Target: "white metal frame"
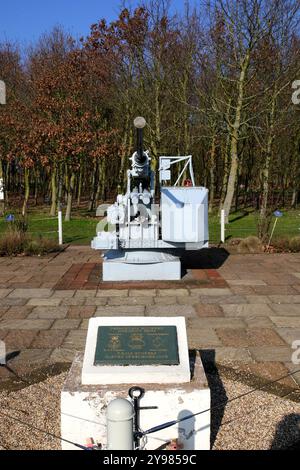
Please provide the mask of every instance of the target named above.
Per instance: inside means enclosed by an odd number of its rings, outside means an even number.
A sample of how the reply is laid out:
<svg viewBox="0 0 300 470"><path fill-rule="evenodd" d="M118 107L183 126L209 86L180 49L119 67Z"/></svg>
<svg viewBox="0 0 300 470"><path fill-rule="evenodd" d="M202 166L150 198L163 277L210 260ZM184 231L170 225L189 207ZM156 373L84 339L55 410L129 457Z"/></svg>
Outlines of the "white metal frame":
<svg viewBox="0 0 300 470"><path fill-rule="evenodd" d="M189 156L163 156L159 157L159 178L160 182L169 180L172 178L165 179L162 172L165 170L169 170L171 166L177 163L179 163L183 161L187 161L186 162L177 179L174 185L175 186L177 186L180 180L187 168L188 167L189 167L190 177L191 177L192 185L195 186L194 174L193 170L192 161L192 155L187 155Z"/></svg>

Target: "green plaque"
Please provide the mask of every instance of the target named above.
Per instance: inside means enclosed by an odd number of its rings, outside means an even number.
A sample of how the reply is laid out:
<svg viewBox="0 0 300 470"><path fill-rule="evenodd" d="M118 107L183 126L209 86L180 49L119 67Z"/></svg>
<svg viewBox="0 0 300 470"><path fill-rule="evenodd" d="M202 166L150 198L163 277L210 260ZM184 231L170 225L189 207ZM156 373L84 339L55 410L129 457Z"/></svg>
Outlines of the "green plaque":
<svg viewBox="0 0 300 470"><path fill-rule="evenodd" d="M98 329L94 365L117 365L121 366L134 365L178 365L179 361L177 331L176 326L100 326Z"/></svg>

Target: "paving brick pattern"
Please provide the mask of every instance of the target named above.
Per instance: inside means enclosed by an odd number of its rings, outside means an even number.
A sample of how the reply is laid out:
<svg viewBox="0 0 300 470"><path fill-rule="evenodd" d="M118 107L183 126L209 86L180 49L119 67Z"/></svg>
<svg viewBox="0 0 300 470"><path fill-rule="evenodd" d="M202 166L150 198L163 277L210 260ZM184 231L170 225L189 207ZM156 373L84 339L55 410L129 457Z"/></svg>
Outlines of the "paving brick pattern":
<svg viewBox="0 0 300 470"><path fill-rule="evenodd" d="M236 366L252 368L256 373L267 377L276 375L276 371L294 370L295 366L291 361L293 340L300 340L300 254L283 254L235 255L227 256L215 254L216 262L202 263L202 270L192 263L183 281L164 283L104 283L99 281L99 255L86 247L71 247L57 256L34 258L0 258L0 339L5 341L8 353L17 350L21 353L10 361L10 366L20 370L38 368L52 362L71 362L76 350L83 350L85 342L88 319L97 316L185 316L190 347L214 351L217 363L231 363ZM1 370L0 380L7 379L7 371Z"/></svg>
<svg viewBox="0 0 300 470"><path fill-rule="evenodd" d="M176 286L180 289L181 286L196 287L217 287L221 288L227 286L226 282L216 270L212 269L190 269L181 281L164 282L160 281L118 282L118 289L127 289L129 288L137 290L142 289L160 288L171 289ZM104 282L101 280L102 276L102 263L78 263L72 265L66 273L62 277L55 286L55 290L81 289L88 290L97 289L106 290L115 288L115 283L111 282Z"/></svg>

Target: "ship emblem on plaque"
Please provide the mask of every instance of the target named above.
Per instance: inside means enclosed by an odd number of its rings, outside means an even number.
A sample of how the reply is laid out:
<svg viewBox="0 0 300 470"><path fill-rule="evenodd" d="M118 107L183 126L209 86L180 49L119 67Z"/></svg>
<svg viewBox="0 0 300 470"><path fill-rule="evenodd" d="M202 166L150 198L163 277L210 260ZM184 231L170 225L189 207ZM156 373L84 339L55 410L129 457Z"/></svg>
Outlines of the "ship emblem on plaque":
<svg viewBox="0 0 300 470"><path fill-rule="evenodd" d="M132 334L129 339L128 346L130 349L137 350L142 350L145 346L145 342L142 334Z"/></svg>

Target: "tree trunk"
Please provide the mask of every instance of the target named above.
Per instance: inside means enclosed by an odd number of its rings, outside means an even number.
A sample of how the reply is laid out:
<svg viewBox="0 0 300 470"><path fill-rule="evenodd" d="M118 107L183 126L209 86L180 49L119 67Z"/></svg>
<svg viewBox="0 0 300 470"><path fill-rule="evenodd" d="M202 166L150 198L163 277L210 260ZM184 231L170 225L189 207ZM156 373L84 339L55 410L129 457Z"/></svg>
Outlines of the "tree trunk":
<svg viewBox="0 0 300 470"><path fill-rule="evenodd" d="M25 217L27 210L27 205L29 197L30 192L29 179L29 169L27 168L25 168L24 175L24 179L25 189L23 205L22 210L22 216Z"/></svg>
<svg viewBox="0 0 300 470"><path fill-rule="evenodd" d="M231 148L232 148L231 155L232 155L231 160L231 164L229 176L227 186L227 191L225 199L223 206L223 208L225 211L225 220L227 224L229 220L229 215L231 207L234 194L236 178L238 167L238 160L236 156L235 144L233 144Z"/></svg>
<svg viewBox="0 0 300 470"><path fill-rule="evenodd" d="M293 160L292 173L291 178L292 176L292 186L293 190L291 202L291 207L293 208L297 208L298 203L299 189L299 160L300 138L300 134L296 135L295 144L294 156Z"/></svg>
<svg viewBox="0 0 300 470"><path fill-rule="evenodd" d="M237 171L236 185L235 194L235 212L238 212L239 204L239 182L240 178L239 171Z"/></svg>
<svg viewBox="0 0 300 470"><path fill-rule="evenodd" d="M64 194L65 199L65 203L67 203L68 199L68 190L70 183L70 179L69 177L67 165L65 165L65 177L64 175L65 181L65 187L67 190L65 192L65 196Z"/></svg>
<svg viewBox="0 0 300 470"><path fill-rule="evenodd" d="M298 195L298 190L295 188L294 187L292 194L291 206L292 208L296 208L297 207Z"/></svg>
<svg viewBox="0 0 300 470"><path fill-rule="evenodd" d="M127 161L127 154L126 156L127 150L127 146L130 150L130 148L132 144L132 131L131 126L128 130L129 124L129 113L127 112L126 117L126 121L124 129L124 134L122 140L122 152L120 156L121 161L120 164L118 179L118 191L121 192L124 190L124 186L125 180L124 178L125 168ZM127 111L129 106L126 106ZM128 141L128 145L127 144Z"/></svg>
<svg viewBox="0 0 300 470"><path fill-rule="evenodd" d="M237 103L234 123L232 127L231 136L231 163L229 176L227 186L227 190L223 208L225 211L225 215L226 223L228 223L228 219L231 208L235 188L237 172L238 168L238 145L240 133L241 121L241 116L244 99L244 91L247 72L249 66L250 56L250 51L248 51L245 57L242 65L239 79Z"/></svg>
<svg viewBox="0 0 300 470"><path fill-rule="evenodd" d="M244 192L243 201L243 205L244 209L246 209L248 202L248 194L249 180L248 171L247 171L245 179Z"/></svg>
<svg viewBox="0 0 300 470"><path fill-rule="evenodd" d="M95 206L97 206L99 201L101 191L102 177L101 179L102 170L102 166L103 165L99 164L100 169L97 181L97 188L95 198Z"/></svg>
<svg viewBox="0 0 300 470"><path fill-rule="evenodd" d="M101 185L100 186L100 195L102 202L105 202L106 190L105 192L106 184L106 160L104 156L102 159L101 165L100 176Z"/></svg>
<svg viewBox="0 0 300 470"><path fill-rule="evenodd" d="M160 87L158 83L156 83L155 90L154 111L155 109L155 135L152 134L151 139L152 148L153 152L153 156L151 162L151 168L156 176L156 173L158 162L157 160L160 147L161 137L161 127L160 104L160 98L159 100ZM154 177L154 193L157 189L156 185L156 181Z"/></svg>
<svg viewBox="0 0 300 470"><path fill-rule="evenodd" d="M35 170L34 173L34 205L37 206L38 202L38 194L39 178L39 174L37 170Z"/></svg>
<svg viewBox="0 0 300 470"><path fill-rule="evenodd" d="M120 187L120 191L123 192L124 188L127 188L127 171L125 171L125 169L128 164L128 157L130 156L125 153L122 158L121 166L120 171L120 180L122 183ZM131 148L132 149L134 145L133 140L134 140L132 128L131 128L129 132L128 147L129 153Z"/></svg>
<svg viewBox="0 0 300 470"><path fill-rule="evenodd" d="M75 177L75 173L73 171L69 179L69 183L67 199L67 204L65 217L65 221L70 221L71 219L72 202L73 198L74 190Z"/></svg>
<svg viewBox="0 0 300 470"><path fill-rule="evenodd" d="M229 164L230 142L230 129L228 123L227 125L227 129L228 133L226 139L225 147L224 152L223 158L224 164L224 170L223 174L221 192L220 196L219 211L219 216L224 203L225 198L229 172ZM227 124L229 121L231 106L232 99L230 97L228 104L226 114Z"/></svg>
<svg viewBox="0 0 300 470"><path fill-rule="evenodd" d="M99 161L95 160L94 165L94 169L92 177L92 185L91 183L92 190L90 194L90 199L88 209L90 211L94 210L95 206L96 194L97 190L98 170L98 162Z"/></svg>
<svg viewBox="0 0 300 470"><path fill-rule="evenodd" d="M7 162L6 167L5 179L4 182L5 182L4 195L5 206L8 206L9 200L9 192L11 180L11 166L9 162Z"/></svg>
<svg viewBox="0 0 300 470"><path fill-rule="evenodd" d="M269 226L267 219L267 210L269 190L269 179L270 165L272 153L272 146L274 138L274 124L276 104L276 96L277 90L275 87L275 92L272 98L271 108L270 113L270 121L267 144L266 151L264 167L262 173L262 193L260 211L259 223L259 227L258 233L260 238L264 238L267 234Z"/></svg>
<svg viewBox="0 0 300 470"><path fill-rule="evenodd" d="M80 170L78 184L77 202L77 207L81 206L80 205L81 199L82 186L83 174L83 170L82 166L83 164L80 165Z"/></svg>
<svg viewBox="0 0 300 470"><path fill-rule="evenodd" d="M224 168L222 181L220 197L219 210L219 215L222 209L226 193L226 190L228 178L228 157L229 155L228 142L226 142L224 157L223 156L224 164Z"/></svg>
<svg viewBox="0 0 300 470"><path fill-rule="evenodd" d="M209 212L210 214L213 210L214 197L215 181L215 164L216 144L216 134L214 133L212 140L210 154L210 186L209 207Z"/></svg>

